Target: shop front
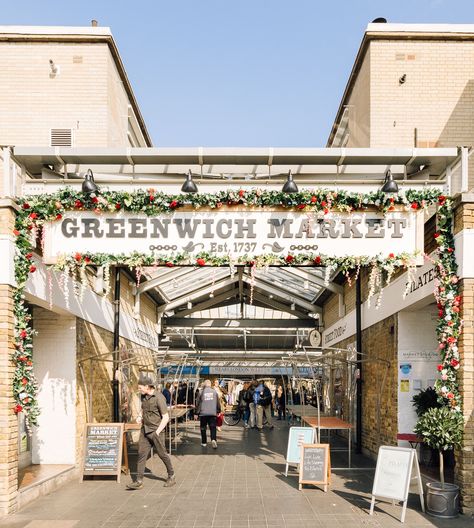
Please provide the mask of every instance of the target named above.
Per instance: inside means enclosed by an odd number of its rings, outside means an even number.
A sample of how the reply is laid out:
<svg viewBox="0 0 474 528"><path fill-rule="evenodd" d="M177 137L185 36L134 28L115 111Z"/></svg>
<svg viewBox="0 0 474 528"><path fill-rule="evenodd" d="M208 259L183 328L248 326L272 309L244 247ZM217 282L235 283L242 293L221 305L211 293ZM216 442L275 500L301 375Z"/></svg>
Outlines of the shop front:
<svg viewBox="0 0 474 528"><path fill-rule="evenodd" d="M293 378L313 380L327 376L330 398L328 413L348 418L358 450L374 456L380 445L405 445L398 435L412 432L416 419L411 403L413 396L432 385L454 412L460 412L460 391L466 393L466 377L458 384L459 351L451 346L460 336L459 290L463 277L456 274L451 228L459 204L443 194L444 179L408 185L396 195L379 191L380 167L395 163L395 153L347 153L346 163L372 174L368 192L349 181L324 188L317 183L327 179L327 167L318 175L318 167L341 161L334 149L310 153L280 152L281 160L272 152L272 166L306 166L301 192L283 193L271 178L265 191L239 180L232 189L207 178L209 192L178 195L174 175L159 193L147 183L121 183L115 167L123 158L116 152L104 157L77 153L70 161L75 166L103 164L94 193L56 181L45 192L32 173L24 193L4 205L11 219L8 246L18 257L10 262L10 285L15 319L10 331L14 368L5 376L14 388L9 419L17 421L26 415L27 438L16 442L15 468L27 463L79 467L84 423L116 420L117 415L133 422L136 402L131 388L139 370L148 367L166 378L192 378L197 372L236 383L246 377L272 379L287 385ZM213 152L166 154L153 151L145 157L138 151L134 163L156 171L161 181L167 176L157 168L165 159L180 166L196 157L202 165L212 164ZM237 317L226 319L242 321L236 335L213 324L214 312L225 308L241 310ZM245 151L238 156L220 152L217 163L262 166L262 156ZM427 258L427 224L435 218L438 249ZM468 504L471 491L463 473L469 451L459 455L459 479ZM399 166L431 155L438 162L435 152L400 153ZM18 152L18 162L34 171L37 153ZM459 161L456 150L442 155L445 170ZM322 330L322 346L308 344L310 330ZM13 492L6 501L11 509L19 501ZM270 309L272 322L265 326L265 311ZM456 278L445 294L447 276ZM253 317L248 317L245 306L255 306ZM440 354L446 345L451 355Z"/></svg>

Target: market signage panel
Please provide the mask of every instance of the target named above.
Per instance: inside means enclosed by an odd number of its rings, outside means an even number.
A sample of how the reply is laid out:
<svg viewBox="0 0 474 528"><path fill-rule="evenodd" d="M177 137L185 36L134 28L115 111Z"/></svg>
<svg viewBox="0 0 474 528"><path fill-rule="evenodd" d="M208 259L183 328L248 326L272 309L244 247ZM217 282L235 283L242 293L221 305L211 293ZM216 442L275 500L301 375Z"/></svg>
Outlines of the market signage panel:
<svg viewBox="0 0 474 528"><path fill-rule="evenodd" d="M187 252L192 255L204 251L218 256L231 255L236 258L246 255L315 253L338 257L357 255L371 255L406 252L411 253L423 249L423 216L417 212L401 211L388 212L384 215L378 212L330 213L324 215L300 212L288 212L263 209L259 210L177 212L149 217L145 215L122 213L106 213L98 215L87 211L65 213L60 221L46 223L45 252L45 262L54 262L59 255L78 252L120 254L133 252L162 254Z"/></svg>

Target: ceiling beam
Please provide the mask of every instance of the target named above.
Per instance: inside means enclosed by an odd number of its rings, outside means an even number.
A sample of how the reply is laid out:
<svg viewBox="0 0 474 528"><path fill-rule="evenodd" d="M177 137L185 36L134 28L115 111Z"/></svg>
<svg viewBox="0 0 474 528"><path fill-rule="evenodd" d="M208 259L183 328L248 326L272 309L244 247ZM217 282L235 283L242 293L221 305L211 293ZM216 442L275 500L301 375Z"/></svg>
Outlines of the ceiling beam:
<svg viewBox="0 0 474 528"><path fill-rule="evenodd" d="M255 278L255 287L260 287L264 291L277 296L287 301L291 304L294 303L303 308L308 312L312 312L322 314L322 308L314 305L308 301L302 299L296 295L287 290L280 289L275 285L268 282L264 280L260 278ZM247 284L251 286L252 279L246 276L242 279Z"/></svg>
<svg viewBox="0 0 474 528"><path fill-rule="evenodd" d="M166 320L166 327L189 327L206 329L219 328L232 330L251 329L282 329L313 328L318 326L314 319L226 319L204 318L191 318L173 317ZM178 314L181 316L181 312Z"/></svg>
<svg viewBox="0 0 474 528"><path fill-rule="evenodd" d="M253 295L254 299L258 301L272 309L288 313L301 319L308 319L307 313L302 312L298 310L291 310L291 307L285 304L281 303L274 299L271 299L267 296L255 290Z"/></svg>
<svg viewBox="0 0 474 528"><path fill-rule="evenodd" d="M282 271L288 274L292 275L297 276L303 279L316 284L321 287L329 290L334 293L341 294L343 293L343 287L330 281L326 286L324 279L316 276L303 270L299 268L293 267L286 268L282 267Z"/></svg>
<svg viewBox="0 0 474 528"><path fill-rule="evenodd" d="M175 279L182 276L195 271L195 268L182 268L178 269L173 269L161 274L158 276L141 283L137 289L137 293L140 294L151 289L158 287Z"/></svg>
<svg viewBox="0 0 474 528"><path fill-rule="evenodd" d="M225 291L222 293L214 296L214 297L193 306L192 308L179 311L178 314L180 318L190 315L195 312L205 310L213 307L232 297L236 297L238 292L237 288L233 288ZM172 319L174 318L168 318L165 320Z"/></svg>
<svg viewBox="0 0 474 528"><path fill-rule="evenodd" d="M229 277L216 282L213 284L207 284L206 286L192 290L186 294L176 299L175 299L166 306L167 311L173 310L179 306L198 298L204 295L209 294L227 286L234 284L238 281L238 276Z"/></svg>

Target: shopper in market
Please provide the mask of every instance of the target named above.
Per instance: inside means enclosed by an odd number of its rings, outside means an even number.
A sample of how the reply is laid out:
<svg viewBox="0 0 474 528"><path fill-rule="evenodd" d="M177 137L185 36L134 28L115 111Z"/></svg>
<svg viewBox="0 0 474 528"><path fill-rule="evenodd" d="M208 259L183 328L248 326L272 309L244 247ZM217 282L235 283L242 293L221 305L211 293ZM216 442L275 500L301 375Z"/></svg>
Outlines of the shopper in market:
<svg viewBox="0 0 474 528"><path fill-rule="evenodd" d="M207 446L207 426L210 430L212 448L217 449L217 414L221 412L221 407L219 398L217 393L211 386L210 380L205 380L203 390L201 391L196 404L196 418L199 417L200 421L201 441L202 448Z"/></svg>
<svg viewBox="0 0 474 528"><path fill-rule="evenodd" d="M242 415L245 428L249 428L249 424L250 410L249 406L251 398L249 400L249 390L250 384L249 382L245 382L242 389L239 393L238 398L238 403L239 411Z"/></svg>
<svg viewBox="0 0 474 528"><path fill-rule="evenodd" d="M162 393L165 398L167 405L170 406L171 404L171 394L170 389L171 385L168 381L168 383L166 383L165 387L162 392Z"/></svg>
<svg viewBox="0 0 474 528"><path fill-rule="evenodd" d="M141 414L136 420L142 424L138 447L138 455L136 479L127 485L127 488L131 490L137 490L142 488L146 462L152 448L165 465L167 472L167 479L164 485L166 487L174 486L176 482L170 457L166 451L164 439L161 434L164 430L169 421L169 412L165 398L161 392L156 390L156 383L152 374L141 372L138 381L138 389L141 395Z"/></svg>
<svg viewBox="0 0 474 528"><path fill-rule="evenodd" d="M278 420L286 419L286 397L284 387L280 384L277 389L276 396L276 402L278 414Z"/></svg>
<svg viewBox="0 0 474 528"><path fill-rule="evenodd" d="M213 388L217 394L219 399L221 412L225 412L226 404L225 395L223 390L219 383L219 382L218 378L214 379ZM217 427L217 431L221 431L221 427L219 424Z"/></svg>
<svg viewBox="0 0 474 528"><path fill-rule="evenodd" d="M263 430L263 418L264 412L267 419L268 424L269 428L273 428L271 413L272 401L273 400L271 392L268 386L262 382L260 382L255 391L254 396L254 401L256 408L257 425L257 429Z"/></svg>
<svg viewBox="0 0 474 528"><path fill-rule="evenodd" d="M256 406L254 401L254 397L255 391L259 383L255 380L253 380L250 385L246 396L249 406L249 427L253 429L256 428L257 421L256 416Z"/></svg>

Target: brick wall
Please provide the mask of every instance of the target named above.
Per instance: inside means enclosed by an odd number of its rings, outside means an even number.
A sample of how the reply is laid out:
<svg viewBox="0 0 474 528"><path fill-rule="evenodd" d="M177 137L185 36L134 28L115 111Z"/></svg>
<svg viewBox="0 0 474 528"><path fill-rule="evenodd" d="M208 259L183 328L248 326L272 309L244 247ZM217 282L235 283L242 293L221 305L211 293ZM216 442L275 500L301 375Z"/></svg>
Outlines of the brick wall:
<svg viewBox="0 0 474 528"><path fill-rule="evenodd" d="M75 147L108 147L129 146L128 135L128 99L107 43L51 42L12 42L5 41L0 43L0 85L3 107L0 125L0 145L50 146L50 128L72 128ZM60 67L60 74L51 76L50 59Z"/></svg>
<svg viewBox="0 0 474 528"><path fill-rule="evenodd" d="M465 279L461 281L462 309L461 315L464 322L463 332L459 340L460 362L461 366L458 372L458 376L463 403L463 412L465 419L463 446L456 454L456 479L462 489L461 495L464 512L474 511L474 279Z"/></svg>
<svg viewBox="0 0 474 528"><path fill-rule="evenodd" d="M17 484L18 480L18 418L12 411L14 404L12 389L13 382L14 368L11 358L14 348L14 328L13 297L14 291L12 286L7 284L0 284L0 514L6 514L15 511L16 507ZM10 235L14 225L14 209L9 207L0 207L0 235Z"/></svg>

